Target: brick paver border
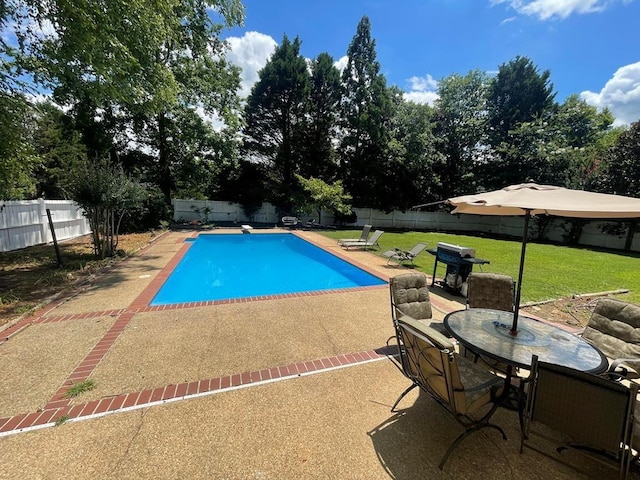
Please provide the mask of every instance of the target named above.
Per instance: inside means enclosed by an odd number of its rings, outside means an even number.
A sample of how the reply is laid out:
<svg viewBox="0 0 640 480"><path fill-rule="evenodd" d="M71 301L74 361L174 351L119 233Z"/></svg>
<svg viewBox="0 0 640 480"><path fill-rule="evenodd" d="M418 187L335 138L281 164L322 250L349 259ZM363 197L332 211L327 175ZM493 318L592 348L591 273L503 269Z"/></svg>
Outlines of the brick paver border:
<svg viewBox="0 0 640 480"><path fill-rule="evenodd" d="M95 418L109 414L158 405L172 401L183 400L243 388L310 375L382 360L398 353L395 347L384 346L378 349L356 352L259 370L233 374L214 378L175 384L107 397L72 406L67 401L64 405L51 402L41 411L0 418L0 437L42 428L55 426L57 422Z"/></svg>

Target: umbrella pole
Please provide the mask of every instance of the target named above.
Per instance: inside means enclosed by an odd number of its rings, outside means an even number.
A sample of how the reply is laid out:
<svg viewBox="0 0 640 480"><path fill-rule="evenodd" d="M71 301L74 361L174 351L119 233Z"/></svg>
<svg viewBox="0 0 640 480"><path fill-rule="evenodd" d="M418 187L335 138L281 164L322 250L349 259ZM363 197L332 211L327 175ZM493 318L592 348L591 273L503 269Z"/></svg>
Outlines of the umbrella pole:
<svg viewBox="0 0 640 480"><path fill-rule="evenodd" d="M530 210L526 210L524 221L524 229L522 241L521 256L520 260L519 273L517 285L514 314L512 326L510 331L510 335L517 336L517 328L521 296L521 288L523 276L526 247L528 239L528 231L530 216Z"/></svg>

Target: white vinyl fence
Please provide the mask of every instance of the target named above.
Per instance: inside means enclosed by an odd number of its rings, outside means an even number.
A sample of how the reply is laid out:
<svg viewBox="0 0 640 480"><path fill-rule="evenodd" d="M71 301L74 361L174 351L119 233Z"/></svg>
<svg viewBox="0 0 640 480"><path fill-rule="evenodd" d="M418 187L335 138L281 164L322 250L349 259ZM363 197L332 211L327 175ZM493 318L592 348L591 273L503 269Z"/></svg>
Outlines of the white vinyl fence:
<svg viewBox="0 0 640 480"><path fill-rule="evenodd" d="M51 215L57 240L69 239L91 233L88 221L82 214L78 207L74 202L67 200L47 200L40 199L25 201L0 201L0 252L10 251L34 245L52 242L52 237L46 212L46 208L50 210Z"/></svg>
<svg viewBox="0 0 640 480"><path fill-rule="evenodd" d="M439 231L448 232L477 232L521 238L523 229L523 217L514 217L453 214L442 212L426 212L415 210L403 212L395 211L388 213L368 208L354 208L357 218L356 222L348 225L357 228L369 223L375 229L391 228L396 229ZM211 222L234 223L238 224L255 222L267 224L282 225L275 206L265 202L258 212L250 218L245 215L240 204L222 201L174 200L174 220L179 221L199 220L205 218ZM600 226L609 222L602 220L594 220L585 225L579 242L581 245L623 250L625 242L625 235L610 235L601 233ZM565 233L563 227L564 219L553 220L545 232L545 239L556 242L561 242ZM631 247L631 251L640 251L640 234L636 234ZM334 224L333 215L322 212L322 224ZM304 222L313 219L318 219L316 215L298 217ZM532 233L536 221L531 221ZM531 233L529 238L536 239L535 234Z"/></svg>

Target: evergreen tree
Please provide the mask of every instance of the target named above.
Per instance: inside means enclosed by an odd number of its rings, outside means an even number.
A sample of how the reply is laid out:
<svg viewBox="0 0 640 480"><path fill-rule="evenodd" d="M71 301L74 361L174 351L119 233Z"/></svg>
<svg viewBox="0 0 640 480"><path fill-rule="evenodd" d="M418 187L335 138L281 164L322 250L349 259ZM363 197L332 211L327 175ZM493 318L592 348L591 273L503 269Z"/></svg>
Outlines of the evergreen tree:
<svg viewBox="0 0 640 480"><path fill-rule="evenodd" d="M306 155L302 158L301 175L306 178L314 177L329 182L335 180L337 173L337 161L334 143L339 119L339 107L341 95L340 73L334 65L333 57L326 53L321 53L313 62L311 66L311 82L307 137L305 144Z"/></svg>
<svg viewBox="0 0 640 480"><path fill-rule="evenodd" d="M292 43L285 34L281 44L276 49L269 61L259 73L259 80L253 87L245 108L245 133L244 151L249 158L262 164L272 196L271 201L283 211L291 212L296 189L295 174L299 172L304 150L304 134L306 130L306 117L308 110L310 79L306 61L299 53L301 41L296 37Z"/></svg>
<svg viewBox="0 0 640 480"><path fill-rule="evenodd" d="M386 208L387 198L380 193L387 179L388 149L390 139L389 125L393 111L390 94L386 86L386 78L380 73L380 66L376 59L375 40L371 38L369 18L365 16L359 22L356 33L347 50L348 62L342 77L343 92L342 103L342 143L341 173L346 188L352 196L354 204L363 207L377 207Z"/></svg>
<svg viewBox="0 0 640 480"><path fill-rule="evenodd" d="M530 122L542 117L551 112L554 102L553 85L549 83L550 74L548 70L541 73L529 58L517 56L514 60L500 66L497 76L490 82L487 103L488 108L489 140L491 145L496 146L503 142L508 141L510 132L524 122Z"/></svg>
<svg viewBox="0 0 640 480"><path fill-rule="evenodd" d="M539 157L544 153L544 143L549 136L546 122L555 109L553 87L549 80L550 74L548 70L541 73L529 58L517 56L514 60L500 66L498 74L490 83L487 101L488 119L488 142L492 150L482 171L482 186L488 189L499 188L512 184L535 180L537 169L548 159Z"/></svg>
<svg viewBox="0 0 640 480"><path fill-rule="evenodd" d="M44 102L38 105L37 125L33 140L35 149L42 162L35 174L37 181L37 189L36 194L37 198L60 199L67 198L69 193L67 188L72 180L69 174L85 163L87 158L85 146L81 141L79 132L75 128L75 124L72 117L50 102Z"/></svg>
<svg viewBox="0 0 640 480"><path fill-rule="evenodd" d="M440 80L438 84L438 99L435 103L434 126L435 134L439 141L439 148L446 160L442 165L436 165L438 175L441 181L440 198L447 198L476 191L474 167L480 156L485 138L486 118L486 97L488 82L487 74L475 69L463 76L455 74Z"/></svg>

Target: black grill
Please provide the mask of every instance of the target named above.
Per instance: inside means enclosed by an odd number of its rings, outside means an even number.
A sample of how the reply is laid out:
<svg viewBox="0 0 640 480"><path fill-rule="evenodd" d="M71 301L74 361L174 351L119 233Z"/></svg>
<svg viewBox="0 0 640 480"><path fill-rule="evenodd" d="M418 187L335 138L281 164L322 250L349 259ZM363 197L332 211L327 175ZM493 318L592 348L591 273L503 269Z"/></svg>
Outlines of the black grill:
<svg viewBox="0 0 640 480"><path fill-rule="evenodd" d="M439 262L446 265L446 273L443 280L437 283L446 288L458 294L462 289L475 264L481 265L491 263L487 260L475 257L475 250L471 248L440 242L439 242L436 249L427 250L436 257L435 258L432 280L432 287L435 283L437 266Z"/></svg>

